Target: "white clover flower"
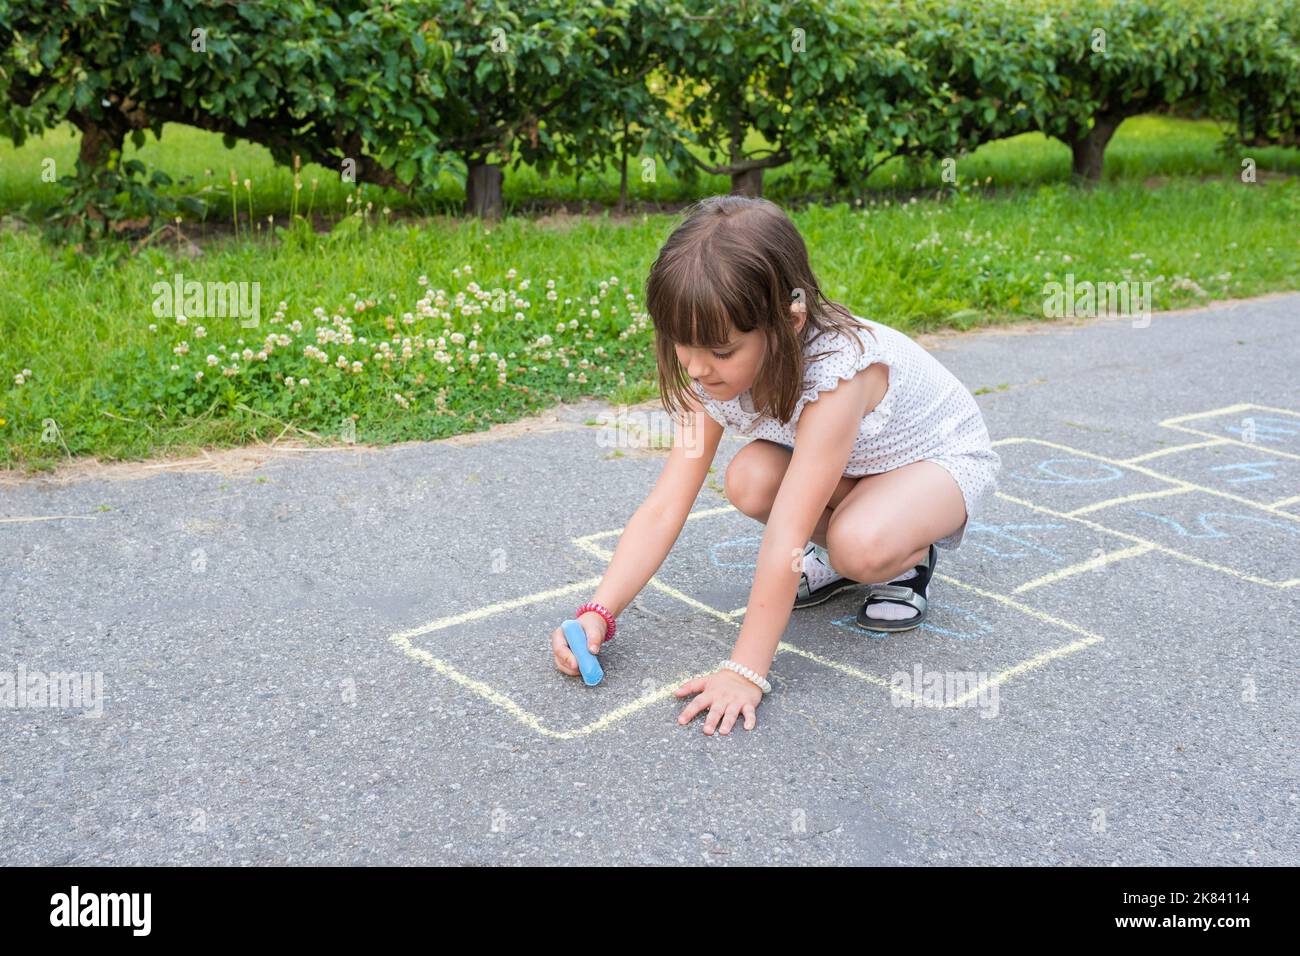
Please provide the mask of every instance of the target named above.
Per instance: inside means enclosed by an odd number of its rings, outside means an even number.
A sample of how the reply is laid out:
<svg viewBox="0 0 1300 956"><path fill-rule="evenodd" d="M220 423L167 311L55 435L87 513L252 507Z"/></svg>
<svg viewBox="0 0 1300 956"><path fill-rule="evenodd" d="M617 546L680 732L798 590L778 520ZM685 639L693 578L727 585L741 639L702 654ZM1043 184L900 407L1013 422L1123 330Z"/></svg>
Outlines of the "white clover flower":
<svg viewBox="0 0 1300 956"><path fill-rule="evenodd" d="M216 366L219 362L219 358L213 354L209 354L206 358L207 364L210 366Z"/></svg>
<svg viewBox="0 0 1300 956"><path fill-rule="evenodd" d="M593 309L591 313L591 318L600 318L600 313L598 309Z"/></svg>
<svg viewBox="0 0 1300 956"><path fill-rule="evenodd" d="M203 371L200 370L195 373L194 380L197 382L201 381L204 375Z"/></svg>
<svg viewBox="0 0 1300 956"><path fill-rule="evenodd" d="M553 279L548 279L546 283L546 288L552 290L555 288L555 283Z"/></svg>
<svg viewBox="0 0 1300 956"><path fill-rule="evenodd" d="M298 385L300 387L306 387L310 384L310 380L304 377L299 380Z"/></svg>
<svg viewBox="0 0 1300 956"><path fill-rule="evenodd" d="M453 332L450 337L451 342L454 344L464 344L466 340L464 334L460 332Z"/></svg>
<svg viewBox="0 0 1300 956"><path fill-rule="evenodd" d="M183 326L187 325L188 320L187 317L182 314L177 314L175 321L177 325Z"/></svg>
<svg viewBox="0 0 1300 956"><path fill-rule="evenodd" d="M295 381L293 376L287 376L285 379L285 383L287 387L292 388L294 387Z"/></svg>
<svg viewBox="0 0 1300 956"><path fill-rule="evenodd" d="M149 332L157 332L157 327L156 323L152 323L148 325Z"/></svg>

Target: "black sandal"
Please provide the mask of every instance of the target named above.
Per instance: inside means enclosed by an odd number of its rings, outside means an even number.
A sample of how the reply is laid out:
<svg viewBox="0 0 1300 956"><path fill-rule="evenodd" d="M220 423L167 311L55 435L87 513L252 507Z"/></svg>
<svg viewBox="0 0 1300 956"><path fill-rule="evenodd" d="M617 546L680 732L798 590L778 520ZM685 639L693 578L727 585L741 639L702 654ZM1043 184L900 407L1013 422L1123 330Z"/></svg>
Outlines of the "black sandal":
<svg viewBox="0 0 1300 956"><path fill-rule="evenodd" d="M928 604L925 592L932 577L937 555L936 545L931 544L925 562L915 567L916 575L910 579L894 583L869 585L865 601L857 613L856 620L857 625L867 630L887 633L907 631L917 627L927 618ZM870 617L866 614L867 608L874 602L901 604L913 608L917 613L913 617L895 620Z"/></svg>

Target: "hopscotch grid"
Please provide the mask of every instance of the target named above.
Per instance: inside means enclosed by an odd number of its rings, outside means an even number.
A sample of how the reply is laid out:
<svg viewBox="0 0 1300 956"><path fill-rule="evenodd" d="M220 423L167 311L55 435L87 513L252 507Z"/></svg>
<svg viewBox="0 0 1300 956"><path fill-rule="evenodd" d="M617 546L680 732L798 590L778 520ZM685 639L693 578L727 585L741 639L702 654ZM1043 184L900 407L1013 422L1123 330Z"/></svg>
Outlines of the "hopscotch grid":
<svg viewBox="0 0 1300 956"><path fill-rule="evenodd" d="M1157 425L1185 433L1214 439L1216 444L1228 443L1256 451L1260 450L1258 444L1238 440L1182 425L1186 421L1237 413L1248 410L1255 410L1290 416L1300 419L1300 413L1294 410L1248 403L1244 403L1213 410L1164 419ZM1300 460L1300 454L1268 448L1268 453L1287 458ZM1207 442L1200 445L1212 444Z"/></svg>
<svg viewBox="0 0 1300 956"><path fill-rule="evenodd" d="M1103 637L1074 624L1009 598L960 581L947 575L935 573L935 578L1007 606L1045 623L1083 635L1083 639L1053 648L1006 668L952 701L945 703L943 707L960 707L989 687L1001 684L1012 677L1074 652L1104 641ZM821 656L787 641L780 641L776 653L790 652L845 674L889 690L895 694L919 704L924 702L920 695L898 688L879 676ZM662 591L739 628L741 624L735 619L745 614L746 608L725 612L698 601L659 581L655 576L648 583ZM582 546L591 553L608 561L613 554L588 543ZM736 510L726 507L712 512Z"/></svg>
<svg viewBox="0 0 1300 956"><path fill-rule="evenodd" d="M1010 437L993 442L994 446L1021 444L1037 444L1134 471L1177 486L1169 489L1118 497L1064 512L998 491L996 497L1054 517L1076 521L1093 529L1123 538L1138 546L1114 553L1114 560L1130 559L1155 550L1195 565L1227 574L1252 583L1281 588L1289 588L1300 584L1300 578L1273 581L1195 557L1168 546L1082 518L1083 514L1144 497L1157 497L1194 491L1201 491L1295 521L1300 521L1300 515L1280 510L1275 505L1268 505L1206 487L1144 467L1130 464L1131 460L1118 460L1055 442L1025 437ZM1169 423L1214 415L1233 413L1248 409L1281 412L1299 417L1296 413L1270 407L1246 404L1162 420L1158 425L1177 428ZM1092 562L1087 561L1024 583L1016 588L1013 593L1050 583L1058 573L1062 576L1086 570ZM1162 453L1185 450L1210 444L1240 444L1251 449L1256 446L1223 439L1212 443L1196 443L1163 450Z"/></svg>
<svg viewBox="0 0 1300 956"><path fill-rule="evenodd" d="M1106 463L1113 466L1127 469L1181 488L1187 491L1198 491L1264 511L1277 516L1300 522L1300 516L1279 510L1263 503L1194 483L1177 477L1164 474L1140 465L1130 465L1121 460L1114 459L1059 443L1035 438L1016 437L1001 439L991 443L994 447L1022 443L1037 444ZM1121 496L1087 506L1089 509L1123 503L1127 496ZM1245 443L1239 443L1247 447L1255 447ZM1064 517L1068 517L1068 513L1059 513Z"/></svg>
<svg viewBox="0 0 1300 956"><path fill-rule="evenodd" d="M1254 583L1272 587L1285 588L1293 587L1300 583L1300 578L1275 581L1257 577L1246 572L1213 563L1179 551L1175 549L1130 533L1117 530L1084 518L1077 517L1022 499L997 491L996 497L1053 517L1069 519L1086 525L1092 529L1119 537L1138 545L1147 545L1149 550L1156 550L1197 566L1227 574ZM1137 557L1135 553L1128 557Z"/></svg>
<svg viewBox="0 0 1300 956"><path fill-rule="evenodd" d="M1034 438L1014 437L993 441L993 447L1024 443L1037 444L1130 470L1174 486L1160 491L1117 497L1066 513L997 491L996 497L1054 517L1064 518L1133 543L1131 547L1054 571L1019 585L1012 593L1019 593L1114 562L1157 551L1201 567L1272 587L1290 587L1300 584L1300 578L1283 581L1271 581L1183 553L1159 543L1084 518L1080 515L1129 501L1199 491L1300 522L1300 517L1278 508L1300 501L1300 495L1264 504L1143 467L1139 462L1192 449L1231 444L1258 451L1258 446L1185 426L1181 422L1254 409L1299 417L1293 410L1250 404L1241 404L1162 420L1158 425L1208 439L1118 460L1062 444ZM583 590L600 583L601 575L567 585L498 602L391 635L388 640L407 656L473 692L538 733L556 739L571 739L597 732L661 700L675 697L674 687L712 672L679 675L673 682L615 708L576 728L558 731L498 690L461 672L448 662L411 642L414 637ZM938 573L934 577L1049 624L1083 635L1079 640L1053 648L1006 668L945 706L961 706L987 689L1047 663L1104 641L1103 637L1010 598ZM879 676L827 658L782 640L776 652L796 655L920 703L921 696L895 688ZM647 584L696 610L738 627L747 607L723 612L661 581L656 574ZM613 554L594 542L623 534L622 527L570 539L572 544L608 563ZM735 511L730 505L690 512L688 521ZM1299 459L1298 455L1270 448L1268 453Z"/></svg>
<svg viewBox="0 0 1300 956"><path fill-rule="evenodd" d="M413 638L588 588L602 579L598 576L561 587L509 599L392 634L388 641L406 656L467 689L537 733L555 739L572 739L598 732L662 700L675 699L675 688L686 682L707 676L712 670L693 674L681 674L660 688L613 709L580 726L563 731L550 727L538 716L487 683L467 675L446 660L413 643ZM1015 676L1105 640L1080 627L1013 600L937 573L938 579L1003 604L1042 621L1083 635L1082 639L1046 651L1004 669L944 706L960 707L990 687L1000 685ZM790 653L885 690L918 704L924 702L922 696L896 687L882 677L841 662L835 661L786 641L780 641L776 653ZM656 574L647 584L692 608L740 628L738 618L745 610L726 612L698 600L659 579ZM624 527L571 539L572 544L608 563L613 554L593 542L623 533ZM730 505L691 513L687 520L735 511Z"/></svg>

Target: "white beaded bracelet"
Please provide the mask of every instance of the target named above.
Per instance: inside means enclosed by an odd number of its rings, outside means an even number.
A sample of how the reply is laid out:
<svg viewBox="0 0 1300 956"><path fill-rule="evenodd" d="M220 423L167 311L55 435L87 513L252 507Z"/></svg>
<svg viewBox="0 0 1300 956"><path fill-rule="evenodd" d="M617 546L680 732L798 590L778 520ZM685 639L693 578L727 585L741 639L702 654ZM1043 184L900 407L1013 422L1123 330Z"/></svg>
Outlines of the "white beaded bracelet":
<svg viewBox="0 0 1300 956"><path fill-rule="evenodd" d="M736 672L740 674L761 688L764 695L771 691L771 686L769 682L751 669L732 660L724 660L720 666Z"/></svg>

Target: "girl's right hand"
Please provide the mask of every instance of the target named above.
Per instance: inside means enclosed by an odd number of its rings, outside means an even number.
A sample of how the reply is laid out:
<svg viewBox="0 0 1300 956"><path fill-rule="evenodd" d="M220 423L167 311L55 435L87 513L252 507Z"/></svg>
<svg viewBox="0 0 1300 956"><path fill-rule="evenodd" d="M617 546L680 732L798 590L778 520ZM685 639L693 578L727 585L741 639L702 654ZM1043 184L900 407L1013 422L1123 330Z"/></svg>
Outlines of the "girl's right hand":
<svg viewBox="0 0 1300 956"><path fill-rule="evenodd" d="M581 676L576 659L569 646L562 627L557 627L551 635L553 654L557 669L566 674L573 676ZM588 611L577 619L587 635L588 649L593 654L598 654L603 643L607 625L603 616L593 611Z"/></svg>

